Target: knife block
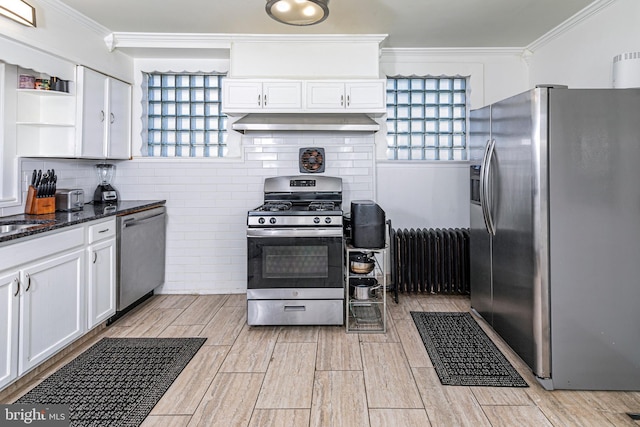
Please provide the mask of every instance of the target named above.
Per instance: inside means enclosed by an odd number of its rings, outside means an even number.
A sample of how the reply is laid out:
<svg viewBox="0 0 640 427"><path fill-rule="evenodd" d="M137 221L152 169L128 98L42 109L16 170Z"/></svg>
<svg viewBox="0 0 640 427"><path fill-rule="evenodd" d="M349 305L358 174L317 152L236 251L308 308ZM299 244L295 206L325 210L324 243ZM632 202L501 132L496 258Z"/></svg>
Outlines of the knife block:
<svg viewBox="0 0 640 427"><path fill-rule="evenodd" d="M31 214L38 215L54 213L55 211L55 197L51 197L37 198L37 191L35 187L29 186L27 197L27 200L25 204L25 214Z"/></svg>

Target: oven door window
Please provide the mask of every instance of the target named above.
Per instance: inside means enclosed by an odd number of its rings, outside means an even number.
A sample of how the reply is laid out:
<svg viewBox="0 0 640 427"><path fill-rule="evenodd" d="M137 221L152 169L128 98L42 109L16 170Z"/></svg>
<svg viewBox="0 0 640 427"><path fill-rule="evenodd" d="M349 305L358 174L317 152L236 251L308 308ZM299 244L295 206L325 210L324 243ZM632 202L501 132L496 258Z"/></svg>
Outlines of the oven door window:
<svg viewBox="0 0 640 427"><path fill-rule="evenodd" d="M250 237L248 241L248 288L253 289L276 288L315 288L342 287L342 239L338 237L325 238L303 237Z"/></svg>

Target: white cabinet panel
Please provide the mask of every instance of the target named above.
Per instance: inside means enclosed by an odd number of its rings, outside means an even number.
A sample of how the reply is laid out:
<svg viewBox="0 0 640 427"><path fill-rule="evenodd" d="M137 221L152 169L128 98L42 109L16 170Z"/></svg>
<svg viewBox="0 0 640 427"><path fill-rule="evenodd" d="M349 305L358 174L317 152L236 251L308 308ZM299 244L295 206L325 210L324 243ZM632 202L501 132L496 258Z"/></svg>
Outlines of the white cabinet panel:
<svg viewBox="0 0 640 427"><path fill-rule="evenodd" d="M317 110L338 110L343 111L345 106L345 90L344 83L340 82L308 82L306 86L307 100L306 108Z"/></svg>
<svg viewBox="0 0 640 427"><path fill-rule="evenodd" d="M88 307L88 328L91 329L114 314L116 310L116 244L115 239L110 239L103 242L92 245L89 251L89 262L88 293L87 297Z"/></svg>
<svg viewBox="0 0 640 427"><path fill-rule="evenodd" d="M302 107L302 82L285 80L279 81L264 81L223 79L223 111L228 112L239 112L243 113L269 110L270 112L277 111L294 111Z"/></svg>
<svg viewBox="0 0 640 427"><path fill-rule="evenodd" d="M262 103L262 82L246 81L230 81L224 78L223 83L223 110L239 110L248 111L256 109L261 109Z"/></svg>
<svg viewBox="0 0 640 427"><path fill-rule="evenodd" d="M95 71L82 67L78 67L78 137L79 157L88 158L130 159L131 124L131 85Z"/></svg>
<svg viewBox="0 0 640 427"><path fill-rule="evenodd" d="M384 80L355 80L353 81L310 81L306 82L306 102L305 109L309 112L317 111L330 112L348 112L381 113L386 111L386 103L385 90L386 84Z"/></svg>
<svg viewBox="0 0 640 427"><path fill-rule="evenodd" d="M86 329L84 292L85 274L85 250L78 250L67 254L56 256L39 263L28 265L21 269L22 296L20 302L19 343L19 364L18 373L21 375L82 335Z"/></svg>
<svg viewBox="0 0 640 427"><path fill-rule="evenodd" d="M80 151L79 156L89 158L101 158L105 157L104 150L106 102L107 81L107 77L99 73L80 67L79 66L78 83L78 95L81 100L79 103L81 106L81 117L79 117L81 130L79 143Z"/></svg>
<svg viewBox="0 0 640 427"><path fill-rule="evenodd" d="M109 79L109 119L107 139L107 158L112 159L129 159L131 155L131 85L115 79Z"/></svg>
<svg viewBox="0 0 640 427"><path fill-rule="evenodd" d="M14 380L17 376L18 359L18 335L19 281L19 274L16 270L7 274L0 275L0 388Z"/></svg>
<svg viewBox="0 0 640 427"><path fill-rule="evenodd" d="M354 109L370 111L381 109L386 110L386 82L382 80L376 81L362 81L345 83L346 103L345 107L348 109Z"/></svg>
<svg viewBox="0 0 640 427"><path fill-rule="evenodd" d="M265 82L262 87L263 99L263 108L271 110L278 109L294 109L302 107L302 82Z"/></svg>
<svg viewBox="0 0 640 427"><path fill-rule="evenodd" d="M115 236L116 222L114 217L113 219L93 225L88 228L88 239L91 244L88 248L87 269L88 276L87 285L87 306L88 310L87 314L88 328L89 330L108 318L116 312L116 240Z"/></svg>

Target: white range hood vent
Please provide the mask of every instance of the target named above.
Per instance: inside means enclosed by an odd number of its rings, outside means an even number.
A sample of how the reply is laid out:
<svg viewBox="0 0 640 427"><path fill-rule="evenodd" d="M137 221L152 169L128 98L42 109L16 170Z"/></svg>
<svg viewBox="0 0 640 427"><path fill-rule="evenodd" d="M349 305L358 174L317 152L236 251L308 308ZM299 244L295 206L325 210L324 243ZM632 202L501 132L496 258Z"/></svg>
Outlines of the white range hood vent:
<svg viewBox="0 0 640 427"><path fill-rule="evenodd" d="M253 131L261 132L286 131L313 131L317 132L330 131L355 132L377 132L380 128L379 124L365 114L358 114L354 113L346 114L315 114L303 113L281 114L249 114L239 119L232 124L232 129L243 133Z"/></svg>

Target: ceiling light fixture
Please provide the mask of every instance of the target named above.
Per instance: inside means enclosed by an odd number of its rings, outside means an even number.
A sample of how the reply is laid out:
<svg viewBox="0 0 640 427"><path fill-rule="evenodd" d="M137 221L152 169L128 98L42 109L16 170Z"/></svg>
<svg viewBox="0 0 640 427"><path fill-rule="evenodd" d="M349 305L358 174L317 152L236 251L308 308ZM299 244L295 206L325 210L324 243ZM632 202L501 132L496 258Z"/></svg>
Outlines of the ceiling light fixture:
<svg viewBox="0 0 640 427"><path fill-rule="evenodd" d="M34 27L36 26L36 21L35 8L22 0L0 0L0 14L17 22L27 26Z"/></svg>
<svg viewBox="0 0 640 427"><path fill-rule="evenodd" d="M317 24L325 20L329 14L328 4L329 0L267 0L266 9L267 14L276 21L289 25L302 26Z"/></svg>

